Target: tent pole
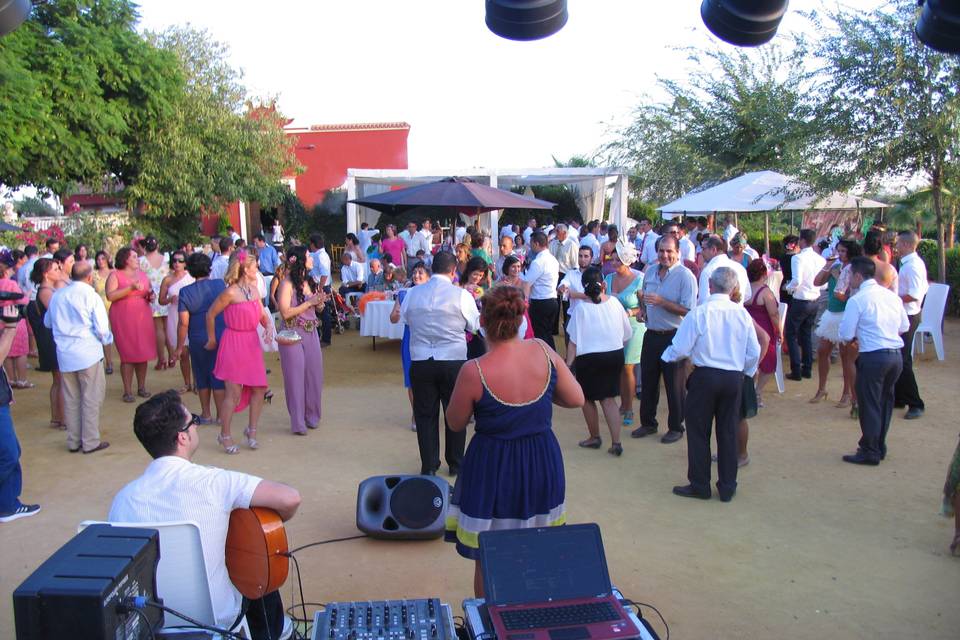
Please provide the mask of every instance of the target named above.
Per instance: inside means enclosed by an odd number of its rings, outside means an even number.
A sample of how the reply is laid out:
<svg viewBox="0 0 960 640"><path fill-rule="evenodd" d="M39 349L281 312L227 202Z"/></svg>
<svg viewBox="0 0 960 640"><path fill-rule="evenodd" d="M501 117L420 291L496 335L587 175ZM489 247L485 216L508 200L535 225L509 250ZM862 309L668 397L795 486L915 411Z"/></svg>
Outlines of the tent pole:
<svg viewBox="0 0 960 640"><path fill-rule="evenodd" d="M769 258L770 255L770 244L769 240L770 236L770 214L768 210L765 214L765 233L764 237L765 253Z"/></svg>

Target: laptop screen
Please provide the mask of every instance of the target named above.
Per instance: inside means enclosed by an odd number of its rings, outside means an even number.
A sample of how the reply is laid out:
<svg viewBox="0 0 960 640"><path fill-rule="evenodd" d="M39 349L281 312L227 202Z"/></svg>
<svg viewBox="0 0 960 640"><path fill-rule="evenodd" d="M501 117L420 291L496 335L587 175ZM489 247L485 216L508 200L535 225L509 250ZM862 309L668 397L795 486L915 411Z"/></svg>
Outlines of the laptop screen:
<svg viewBox="0 0 960 640"><path fill-rule="evenodd" d="M479 544L486 599L489 604L499 605L540 603L549 601L610 595L611 589L599 528L595 523L551 527L482 532L479 538Z"/></svg>

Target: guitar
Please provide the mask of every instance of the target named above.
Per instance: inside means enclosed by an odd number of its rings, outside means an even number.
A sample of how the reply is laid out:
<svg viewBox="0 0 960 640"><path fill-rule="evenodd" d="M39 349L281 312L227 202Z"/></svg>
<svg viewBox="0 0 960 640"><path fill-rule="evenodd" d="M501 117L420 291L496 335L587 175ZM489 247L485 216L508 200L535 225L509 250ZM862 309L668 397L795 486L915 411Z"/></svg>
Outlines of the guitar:
<svg viewBox="0 0 960 640"><path fill-rule="evenodd" d="M247 509L236 509L231 512L225 547L225 560L230 579L239 592L248 599L258 599L279 589L286 581L289 569L288 544L283 522L278 514L270 508L254 507Z"/></svg>

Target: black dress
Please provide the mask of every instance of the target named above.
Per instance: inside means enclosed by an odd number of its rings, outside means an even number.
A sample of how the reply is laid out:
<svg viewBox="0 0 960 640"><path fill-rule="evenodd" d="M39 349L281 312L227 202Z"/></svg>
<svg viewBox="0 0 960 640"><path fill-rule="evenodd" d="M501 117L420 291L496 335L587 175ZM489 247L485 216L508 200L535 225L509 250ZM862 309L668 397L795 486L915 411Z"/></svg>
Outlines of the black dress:
<svg viewBox="0 0 960 640"><path fill-rule="evenodd" d="M42 372L59 371L55 344L52 330L44 326L44 319L47 309L39 300L39 291L47 287L41 287L38 291L38 298L27 305L27 318L35 337L39 354L37 370Z"/></svg>

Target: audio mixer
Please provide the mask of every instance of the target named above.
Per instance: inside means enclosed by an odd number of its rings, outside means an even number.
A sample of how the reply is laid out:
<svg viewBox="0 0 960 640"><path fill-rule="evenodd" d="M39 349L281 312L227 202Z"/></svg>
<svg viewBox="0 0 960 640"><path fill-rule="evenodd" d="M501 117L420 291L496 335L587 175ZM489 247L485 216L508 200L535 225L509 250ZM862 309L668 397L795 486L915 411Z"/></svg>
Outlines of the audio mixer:
<svg viewBox="0 0 960 640"><path fill-rule="evenodd" d="M428 599L411 599L376 601L339 602L327 604L325 610L315 613L312 640L456 640L451 608L436 598Z"/></svg>

